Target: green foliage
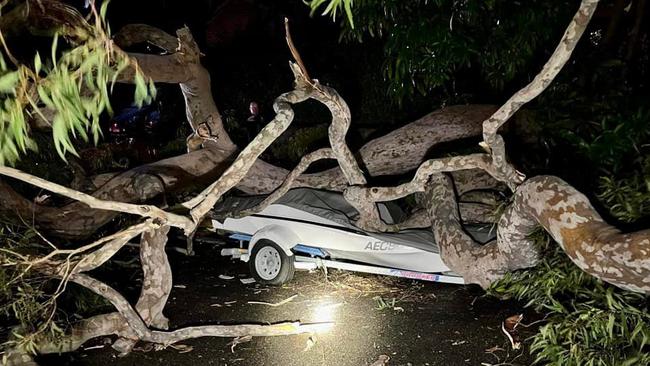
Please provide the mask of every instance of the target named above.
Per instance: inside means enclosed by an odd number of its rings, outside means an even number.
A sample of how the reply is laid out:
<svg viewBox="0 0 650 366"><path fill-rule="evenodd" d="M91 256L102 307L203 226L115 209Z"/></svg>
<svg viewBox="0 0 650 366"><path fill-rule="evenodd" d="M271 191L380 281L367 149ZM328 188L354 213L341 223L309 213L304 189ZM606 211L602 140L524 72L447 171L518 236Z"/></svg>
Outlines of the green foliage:
<svg viewBox="0 0 650 366"><path fill-rule="evenodd" d="M643 160L638 171L633 171L627 178L618 179L607 176L601 176L600 181L599 192L598 197L614 217L624 222L633 222L648 216L650 216L650 157L646 156Z"/></svg>
<svg viewBox="0 0 650 366"><path fill-rule="evenodd" d="M367 37L384 39L385 56L384 75L388 83L388 94L399 101L418 93L427 95L439 88L463 78L463 74L469 75L472 83L477 84L476 73L492 88L500 90L509 82L518 77L527 77L526 73L535 63L535 56L554 47L556 39L566 25L572 10L573 2L564 1L560 3L538 0L523 2L515 2L504 0L477 1L433 0L418 0L405 2L398 0L357 0L352 8L352 0L318 0L308 3L313 11L327 3L324 14L336 15L335 9L342 11L350 8L356 21L356 28L350 20L341 22L343 39L361 42Z"/></svg>
<svg viewBox="0 0 650 366"><path fill-rule="evenodd" d="M10 265L17 256L30 254L37 250L37 245L32 244L37 235L33 230L21 228L8 224L0 223L0 263L4 264L0 268L0 316L5 324L15 324L17 327L12 333L14 339L4 344L6 346L18 343L26 349L35 353L34 340L36 336L46 336L55 338L60 336L64 333L54 320L56 301L48 292L49 280L44 280L42 276L28 272L24 266Z"/></svg>
<svg viewBox="0 0 650 366"><path fill-rule="evenodd" d="M4 325L12 325L12 332L9 338L0 348L19 346L35 354L38 340L43 338L55 340L63 336L72 321L105 309L111 305L103 298L82 287L71 284L66 284L61 280L29 270L28 265L19 262L33 256L51 251L52 247L44 243L35 230L6 223L0 222L0 283L0 319Z"/></svg>
<svg viewBox="0 0 650 366"><path fill-rule="evenodd" d="M546 323L532 339L531 350L535 355L538 363L553 365L643 365L650 364L650 351L647 346L650 339L650 311L648 297L640 294L622 290L607 284L587 274L572 263L558 245L544 232L539 231L534 237L539 244L544 256L543 262L533 269L508 274L489 289L489 293L501 297L512 297L526 302L526 306L547 314Z"/></svg>
<svg viewBox="0 0 650 366"><path fill-rule="evenodd" d="M327 138L327 125L319 125L317 126L301 128L297 130L281 144L271 144L270 151L273 157L279 161L288 161L297 163L305 154L313 150L314 143Z"/></svg>
<svg viewBox="0 0 650 366"><path fill-rule="evenodd" d="M640 80L629 80L630 71L626 64L616 59L607 58L587 66L572 66L541 96L534 119L542 128L541 136L550 151L558 151L558 160L567 160L567 151L580 161L582 169L578 170L569 166L569 171L555 172L572 180L580 179L587 183L594 194L616 219L627 223L643 219L650 215L650 139L650 110L647 106L647 92L637 85ZM572 176L576 171L581 177Z"/></svg>
<svg viewBox="0 0 650 366"><path fill-rule="evenodd" d="M631 163L638 163L638 159L648 147L647 143L650 139L650 131L647 126L650 119L650 110L643 104L639 105L622 100L630 98L622 95L610 95L603 101L591 101L577 90L566 95L560 92L557 98L553 98L554 107L546 108L548 101L543 105L543 109L550 121L547 125L551 138L559 138L576 148L578 153L588 160L596 163L600 171L610 174L617 174L625 170L629 170ZM584 119L579 116L589 116ZM584 111L579 109L589 109Z"/></svg>
<svg viewBox="0 0 650 366"><path fill-rule="evenodd" d="M135 67L135 105L149 103L155 95L155 88L152 82L146 80L135 64L125 53L113 46L105 19L105 15L108 2L104 2L99 13L93 11L94 17L94 26L88 27L92 31L82 43L70 49L59 51L59 37L55 35L52 44L50 57L45 64L37 52L32 63L28 64L13 60L13 68L8 67L4 56L0 53L0 93L4 100L0 108L0 165L8 164L13 165L22 153L36 149L36 145L30 136L28 120L38 118L51 122L52 136L56 150L63 160L67 152L77 155L73 141L74 137L87 141L91 136L96 144L101 135L99 120L101 114L105 112L112 113L109 97L109 86L115 82L120 73L128 67ZM46 116L46 110L54 113L50 121Z"/></svg>
<svg viewBox="0 0 650 366"><path fill-rule="evenodd" d="M353 0L313 0L306 2L312 10L312 15L320 7L325 4L325 8L321 15L330 15L335 22L338 13L344 12L351 28L354 28L354 23L352 9L353 4Z"/></svg>

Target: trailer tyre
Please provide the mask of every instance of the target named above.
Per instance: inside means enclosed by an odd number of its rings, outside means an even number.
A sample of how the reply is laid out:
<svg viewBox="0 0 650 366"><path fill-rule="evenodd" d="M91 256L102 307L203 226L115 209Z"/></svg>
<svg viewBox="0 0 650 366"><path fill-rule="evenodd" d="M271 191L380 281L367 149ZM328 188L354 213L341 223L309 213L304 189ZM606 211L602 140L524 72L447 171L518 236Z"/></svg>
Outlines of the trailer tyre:
<svg viewBox="0 0 650 366"><path fill-rule="evenodd" d="M266 239L262 239L255 244L249 261L250 271L257 282L270 285L281 285L289 281L293 278L295 272L294 257L286 254L282 248L272 241Z"/></svg>

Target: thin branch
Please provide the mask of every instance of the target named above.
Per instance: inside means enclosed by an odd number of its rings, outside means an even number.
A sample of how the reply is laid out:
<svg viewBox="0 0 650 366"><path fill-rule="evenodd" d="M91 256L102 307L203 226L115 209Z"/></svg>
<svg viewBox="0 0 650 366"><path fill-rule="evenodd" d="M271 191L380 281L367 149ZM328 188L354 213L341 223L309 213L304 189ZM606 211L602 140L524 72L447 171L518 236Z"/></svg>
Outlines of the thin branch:
<svg viewBox="0 0 650 366"><path fill-rule="evenodd" d="M286 177L282 184L268 196L261 203L255 207L240 213L241 216L248 216L263 210L283 196L292 188L296 186L295 181L313 162L325 159L335 159L331 148L322 148L306 155L302 157L299 163Z"/></svg>
<svg viewBox="0 0 650 366"><path fill-rule="evenodd" d="M70 276L70 280L85 287L108 300L125 319L129 326L137 335L140 340L159 344L167 346L184 340L206 336L219 337L264 336L276 336L309 333L317 333L331 328L333 323L302 324L298 322L287 322L268 325L247 324L237 325L218 325L198 326L182 328L174 331L151 331L126 299L118 292L111 287L104 283L84 274L75 274Z"/></svg>
<svg viewBox="0 0 650 366"><path fill-rule="evenodd" d="M114 256L120 249L132 239L146 231L158 227L149 220L148 221L131 227L113 235L110 241L103 245L102 248L84 256L79 262L74 271L76 273L86 272L97 268Z"/></svg>
<svg viewBox="0 0 650 366"><path fill-rule="evenodd" d="M494 169L490 155L484 154L474 154L470 155L428 160L421 164L411 181L394 187L371 187L351 186L344 190L344 198L361 214L355 225L360 228L369 231L398 231L404 228L419 224L423 221L417 217L403 225L387 224L382 221L377 209L376 202L382 202L396 200L417 192L424 192L430 176L444 172L449 172L468 169L480 168L492 175L497 175Z"/></svg>
<svg viewBox="0 0 650 366"><path fill-rule="evenodd" d="M285 39L293 58L301 71L302 75L305 79L305 81L311 85L315 83L311 78L297 49L294 44L290 31L289 22L288 18L285 17L284 21L285 27Z"/></svg>
<svg viewBox="0 0 650 366"><path fill-rule="evenodd" d="M263 305L274 307L278 307L281 306L290 302L298 296L298 294L295 294L279 302L275 303L264 302L258 301L249 301L246 303L250 304Z"/></svg>
<svg viewBox="0 0 650 366"><path fill-rule="evenodd" d="M501 171L501 175L508 177L507 183L513 187L521 183L525 177L514 169L506 160L505 145L501 136L497 134L499 128L504 124L524 105L536 97L547 88L570 58L596 9L599 0L583 0L578 10L571 21L557 47L542 69L530 83L518 91L507 101L489 118L483 122L483 132L484 146L493 156L495 168Z"/></svg>
<svg viewBox="0 0 650 366"><path fill-rule="evenodd" d="M296 80L296 90L280 95L274 102L275 118L264 127L256 136L250 144L246 146L220 178L191 200L182 204L191 209L190 213L195 223L200 223L205 216L214 206L217 201L229 190L238 184L246 175L258 158L292 122L294 115L291 105L307 100L312 89L306 90L305 85L299 82L302 77L301 71L295 64L291 64Z"/></svg>
<svg viewBox="0 0 650 366"><path fill-rule="evenodd" d="M128 24L121 28L115 36L114 41L121 47L127 47L141 43L149 43L160 48L168 53L174 53L180 50L181 47L178 38L158 28L145 24Z"/></svg>
<svg viewBox="0 0 650 366"><path fill-rule="evenodd" d="M10 167L0 166L0 175L8 176L64 196L84 203L92 208L121 212L161 220L169 225L187 230L193 228L193 222L186 217L166 212L155 206L149 205L141 205L112 201L102 200L87 194L68 188Z"/></svg>

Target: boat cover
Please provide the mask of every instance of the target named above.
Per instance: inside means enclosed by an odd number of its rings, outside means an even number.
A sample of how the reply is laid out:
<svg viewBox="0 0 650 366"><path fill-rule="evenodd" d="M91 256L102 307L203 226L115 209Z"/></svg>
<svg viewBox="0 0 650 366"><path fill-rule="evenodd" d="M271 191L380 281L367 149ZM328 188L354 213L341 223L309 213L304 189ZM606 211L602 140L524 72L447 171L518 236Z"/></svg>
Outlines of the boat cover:
<svg viewBox="0 0 650 366"><path fill-rule="evenodd" d="M408 229L394 233L381 233L364 231L356 227L354 223L359 216L358 211L347 202L341 193L309 188L297 188L289 191L274 203L294 208L332 221L342 226L347 230L367 235L382 241L386 241L435 253L440 252L431 229ZM253 208L262 202L266 196L235 196L231 195L220 201L213 210L213 217L221 221L227 217L237 217L238 212ZM494 239L496 229L488 225L466 225L465 229L476 241L482 244ZM383 220L387 222L398 221L406 216L399 206L392 202L378 203L385 206L386 211L381 210Z"/></svg>

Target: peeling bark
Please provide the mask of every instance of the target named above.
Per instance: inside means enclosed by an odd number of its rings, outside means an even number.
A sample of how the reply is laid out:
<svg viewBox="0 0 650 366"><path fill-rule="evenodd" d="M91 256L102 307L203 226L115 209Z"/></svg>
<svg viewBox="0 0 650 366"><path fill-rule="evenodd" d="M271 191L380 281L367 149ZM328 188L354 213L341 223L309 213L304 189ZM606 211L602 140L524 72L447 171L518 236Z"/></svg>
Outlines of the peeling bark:
<svg viewBox="0 0 650 366"><path fill-rule="evenodd" d="M498 179L504 181L508 177L498 176L499 171L495 169L490 155L484 154L474 154L470 155L429 160L421 164L411 181L394 187L370 187L350 186L344 192L344 196L360 213L360 217L355 224L362 229L370 231L395 231L400 229L399 225L387 225L382 221L376 208L376 202L396 200L418 192L424 192L430 176L437 173L479 168L494 176Z"/></svg>
<svg viewBox="0 0 650 366"><path fill-rule="evenodd" d="M148 42L163 48L169 55L154 55L128 54L136 59L140 68L148 77L157 82L178 83L180 87L185 100L187 120L192 127L195 135L203 140L203 146L223 151L227 155L232 154L237 148L224 129L221 117L212 95L210 77L209 72L200 64L200 57L201 53L188 28L184 27L177 31L177 37L173 37L165 32L154 27L143 25L129 25L120 30L114 39L117 44L124 47L139 43ZM133 80L129 70L122 75L122 81L128 81Z"/></svg>
<svg viewBox="0 0 650 366"><path fill-rule="evenodd" d="M522 106L538 96L547 88L570 58L595 11L599 0L583 0L577 12L571 21L557 47L542 69L530 83L518 91L507 101L489 118L483 124L483 136L484 146L492 156L499 175L508 177L506 181L512 189L526 178L507 162L504 139L498 134L498 129L510 119Z"/></svg>
<svg viewBox="0 0 650 366"><path fill-rule="evenodd" d="M464 224L472 223L476 224L481 223L495 223L498 221L498 217L495 206L480 203L472 202L458 202L459 213L461 219Z"/></svg>
<svg viewBox="0 0 650 366"><path fill-rule="evenodd" d="M513 222L517 222L518 228L503 232L504 240L523 241L526 235L540 224L564 250L571 260L584 271L613 285L632 291L650 294L650 229L629 233L624 233L604 221L590 203L587 197L559 178L551 176L539 176L529 180L516 191L514 205L503 215L510 215Z"/></svg>
<svg viewBox="0 0 650 366"><path fill-rule="evenodd" d="M622 233L602 219L585 196L559 178L551 176L539 176L530 179L516 189L512 203L506 210L498 222L497 241L482 246L477 245L462 229L450 180L446 177L435 176L429 184L430 214L437 243L441 249L441 258L450 269L462 275L468 283L476 283L485 288L508 272L518 269L532 267L537 263L539 254L530 236L541 225L562 248L573 262L584 271L613 285L635 292L650 293L650 229L631 233Z"/></svg>
<svg viewBox="0 0 650 366"><path fill-rule="evenodd" d="M539 258L533 242L528 240L520 241L510 241L501 239L508 235L502 235L502 229L509 233L508 226L518 224L508 215L504 214L499 221L497 235L498 239L484 245L479 245L464 231L460 217L456 197L451 180L447 175L437 174L432 176L430 181L427 185L427 199L430 205L429 212L435 239L440 249L441 260L453 271L461 275L467 283L476 283L486 288L493 282L503 277L506 272L518 269L531 267L537 264Z"/></svg>
<svg viewBox="0 0 650 366"><path fill-rule="evenodd" d="M169 320L164 316L162 312L172 288L172 274L170 265L165 250L169 230L169 226L163 226L163 227L145 232L142 237L140 245L140 259L142 264L143 276L143 281L141 293L136 306L137 311L147 326L152 326L159 329L168 329L169 325Z"/></svg>
<svg viewBox="0 0 650 366"><path fill-rule="evenodd" d="M141 293L135 307L137 312L147 326L165 330L169 329L169 319L162 314L172 288L172 271L165 250L169 229L168 225L143 233L140 243L140 258L143 274ZM130 337L122 337L113 344L113 348L119 351L121 355L129 354L139 339L131 335Z"/></svg>

